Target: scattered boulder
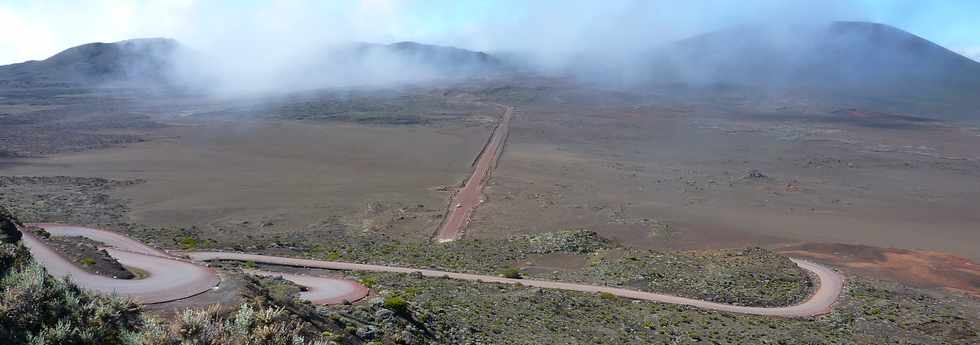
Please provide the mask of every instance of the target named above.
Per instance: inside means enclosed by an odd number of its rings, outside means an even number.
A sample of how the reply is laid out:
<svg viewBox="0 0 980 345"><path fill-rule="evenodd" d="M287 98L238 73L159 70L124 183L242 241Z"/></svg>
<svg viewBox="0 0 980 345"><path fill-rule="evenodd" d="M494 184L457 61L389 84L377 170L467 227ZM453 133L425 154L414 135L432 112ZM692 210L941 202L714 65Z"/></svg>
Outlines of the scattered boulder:
<svg viewBox="0 0 980 345"><path fill-rule="evenodd" d="M611 243L607 239L603 238L596 232L589 230L567 230L562 231L528 235L522 238L528 242L528 252L534 254L545 254L561 252L585 254L591 253L597 250L610 247Z"/></svg>
<svg viewBox="0 0 980 345"><path fill-rule="evenodd" d="M751 169L744 177L744 178L755 179L765 179L769 177L760 171L756 169Z"/></svg>
<svg viewBox="0 0 980 345"><path fill-rule="evenodd" d="M733 182L763 182L772 181L773 179L769 176L757 169L751 169Z"/></svg>

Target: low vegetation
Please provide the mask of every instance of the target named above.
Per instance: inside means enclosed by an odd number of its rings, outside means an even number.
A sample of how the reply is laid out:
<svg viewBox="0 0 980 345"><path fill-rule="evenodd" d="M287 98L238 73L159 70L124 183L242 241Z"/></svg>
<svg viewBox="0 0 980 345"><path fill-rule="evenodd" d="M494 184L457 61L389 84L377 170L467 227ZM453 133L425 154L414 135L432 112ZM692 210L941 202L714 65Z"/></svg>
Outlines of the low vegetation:
<svg viewBox="0 0 980 345"><path fill-rule="evenodd" d="M399 296L391 296L384 299L383 307L390 310L402 315L407 315L409 312L409 307L408 302Z"/></svg>
<svg viewBox="0 0 980 345"><path fill-rule="evenodd" d="M185 250L201 250L216 249L328 260L393 265L495 275L508 273L512 277L570 281L610 285L655 292L662 292L725 303L764 306L789 305L804 299L813 288L808 276L785 257L763 249L698 252L667 252L624 249L589 230L570 230L519 236L507 239L467 239L436 245L428 241L403 241L380 232L366 233L334 223L315 225L301 231L267 234L259 230L247 236L219 237L197 228L153 228L117 222L107 224L108 228L126 233L149 244ZM0 183L0 189L13 205L31 205L23 208L31 215L40 214L81 224L99 225L106 217L88 216L107 210L116 212L110 219L123 219L126 209L112 205L122 205L122 201L107 197L106 189L126 183L106 180L21 178ZM586 257L589 265L573 270L547 271L522 269L531 257L552 254ZM49 186L66 189L48 193L41 204L33 205L16 191Z"/></svg>
<svg viewBox="0 0 980 345"><path fill-rule="evenodd" d="M808 275L786 257L762 248L741 249L700 252L663 252L629 249L620 249L599 251L590 256L590 262L584 269L572 271L560 271L541 275L554 279L608 284L652 292L664 292L729 304L757 306L781 306L799 303L813 290L813 284Z"/></svg>
<svg viewBox="0 0 980 345"><path fill-rule="evenodd" d="M661 292L724 303L758 306L776 306L796 304L806 298L814 288L810 277L786 257L762 248L753 248L704 252L667 252L623 248L602 238L594 232L582 230L571 230L515 237L501 240L485 239L465 239L435 246L428 242L407 242L347 236L330 237L335 241L316 245L304 255L319 260L346 261L438 269L451 271L497 275L514 279L529 278L601 284L654 292ZM538 270L521 270L522 266L533 256L551 254L571 255L585 257L589 263L582 268L542 272ZM270 254L296 256L296 252L266 251Z"/></svg>
<svg viewBox="0 0 980 345"><path fill-rule="evenodd" d="M42 229L33 227L32 231L43 241L50 247L54 249L62 255L78 264L81 268L91 273L119 279L130 279L135 278L135 275L113 258L103 248L103 244L84 237L76 236L52 236Z"/></svg>
<svg viewBox="0 0 980 345"><path fill-rule="evenodd" d="M531 344L875 344L977 344L980 321L964 306L964 301L933 297L929 293L882 282L853 277L846 297L832 314L810 319L789 319L742 315L702 310L683 306L635 301L605 294L594 294L420 277L411 275L372 273L361 276L377 280L376 290L394 292L412 291L405 300L411 305L416 318L428 317L433 329L440 329L445 338L460 344L526 343Z"/></svg>
<svg viewBox="0 0 980 345"><path fill-rule="evenodd" d="M505 277L503 278L517 279L521 279L522 277L520 270L516 268L507 268L503 270L502 270L500 274L500 276Z"/></svg>
<svg viewBox="0 0 980 345"><path fill-rule="evenodd" d="M222 313L216 306L200 310L186 310L173 320L165 321L144 314L140 305L127 299L85 292L72 283L50 277L40 265L32 261L22 247L10 244L0 244L0 264L3 264L0 279L0 337L7 344L131 344L135 345L164 344L283 344L328 344L324 341L304 337L296 320L282 307L258 306L248 303L243 304L232 314Z"/></svg>
<svg viewBox="0 0 980 345"><path fill-rule="evenodd" d="M98 178L59 176L0 176L0 203L6 206L24 222L57 222L87 224L115 223L123 220L128 209L123 200L111 198L107 193L109 189L143 183L139 180L129 181L120 181Z"/></svg>
<svg viewBox="0 0 980 345"><path fill-rule="evenodd" d="M5 247L0 254L6 257L0 260L4 265L0 280L0 339L8 339L14 344L75 344L120 343L129 336L131 329L137 329L142 326L141 308L134 302L123 299L98 295L82 291L73 284L49 276L40 265L32 261L26 251L12 244L0 244Z"/></svg>
<svg viewBox="0 0 980 345"><path fill-rule="evenodd" d="M683 306L637 301L606 295L421 277L413 274L359 273L359 280L369 284L379 296L360 303L328 307L315 306L297 299L301 288L283 279L242 276L246 282L241 305L182 311L171 319L161 319L145 313L139 305L125 299L86 292L71 283L50 277L19 244L0 243L0 338L11 344L446 344L549 343L588 344L650 343L655 344L874 344L898 343L975 345L980 339L974 302L949 294L941 296L891 283L850 277L846 294L831 314L810 319L782 319L706 311ZM673 261L681 266L698 263L705 272L712 272L711 263L729 261L733 267L756 268L749 260L769 257L773 254L753 248L738 252L686 253L688 262ZM609 262L632 261L636 255L602 246L588 249L593 266L582 271L611 278L621 275L596 269ZM626 271L643 272L648 266L627 264ZM514 247L497 247L505 253Z"/></svg>
<svg viewBox="0 0 980 345"><path fill-rule="evenodd" d="M457 343L430 315L414 313L404 296L416 296L405 293L356 305L346 305L333 308L318 307L298 300L299 287L282 279L246 277L245 303L229 310L215 305L201 309L187 309L166 320L147 314L140 305L128 299L88 292L67 281L54 278L32 259L28 251L20 244L0 243L0 338L3 344L77 344L168 345L198 344L203 345L276 345L379 344L428 344Z"/></svg>

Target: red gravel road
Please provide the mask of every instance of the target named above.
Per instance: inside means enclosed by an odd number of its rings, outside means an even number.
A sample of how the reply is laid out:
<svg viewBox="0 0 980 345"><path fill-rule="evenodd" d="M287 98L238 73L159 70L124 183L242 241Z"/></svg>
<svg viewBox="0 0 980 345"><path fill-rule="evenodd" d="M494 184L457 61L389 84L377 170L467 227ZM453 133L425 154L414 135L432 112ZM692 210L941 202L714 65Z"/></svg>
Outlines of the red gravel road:
<svg viewBox="0 0 980 345"><path fill-rule="evenodd" d="M447 216L439 228L435 238L439 242L444 242L456 240L460 237L472 213L482 202L482 190L486 182L496 165L504 144L509 133L509 125L513 111L513 107L498 105L506 109L502 119L493 132L490 138L475 162L473 173L463 186L453 196Z"/></svg>
<svg viewBox="0 0 980 345"><path fill-rule="evenodd" d="M301 286L307 287L307 290L300 292L300 298L316 304L341 304L345 302L354 302L363 298L368 295L369 291L365 286L351 280L331 278L307 275L255 270L245 270L246 273L259 276L272 277L277 277L291 281Z"/></svg>
<svg viewBox="0 0 980 345"><path fill-rule="evenodd" d="M401 267L301 259L228 252L191 252L185 254L195 261L231 260L299 267L344 270L404 273L418 273L427 277L438 277L481 282L511 284L535 287L597 293L604 292L627 298L674 304L687 305L699 308L745 314L787 317L807 317L829 313L842 290L843 282L842 277L831 269L805 260L792 259L799 267L814 274L819 280L818 286L814 294L801 304L784 307L757 307L737 306L662 294L602 286L560 282L522 279L512 279L495 276L448 272L424 269L417 269Z"/></svg>

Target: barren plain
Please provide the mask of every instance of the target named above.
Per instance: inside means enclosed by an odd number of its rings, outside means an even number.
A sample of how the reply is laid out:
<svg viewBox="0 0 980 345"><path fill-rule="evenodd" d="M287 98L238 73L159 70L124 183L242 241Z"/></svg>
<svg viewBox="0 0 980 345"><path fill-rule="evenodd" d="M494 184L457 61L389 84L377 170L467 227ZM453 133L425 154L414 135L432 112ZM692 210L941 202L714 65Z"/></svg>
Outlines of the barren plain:
<svg viewBox="0 0 980 345"><path fill-rule="evenodd" d="M517 107L506 151L486 191L488 201L477 211L469 233L473 236L487 237L570 228L589 228L633 246L652 248L701 249L753 245L777 246L799 242L833 242L949 252L975 260L980 259L975 244L980 242L980 216L974 210L980 195L980 135L959 125L924 119L915 121L893 114L863 114L858 110L838 111L831 105L811 106L761 103L750 98L709 102L652 94L630 98L613 95L583 97L574 90L556 90Z"/></svg>

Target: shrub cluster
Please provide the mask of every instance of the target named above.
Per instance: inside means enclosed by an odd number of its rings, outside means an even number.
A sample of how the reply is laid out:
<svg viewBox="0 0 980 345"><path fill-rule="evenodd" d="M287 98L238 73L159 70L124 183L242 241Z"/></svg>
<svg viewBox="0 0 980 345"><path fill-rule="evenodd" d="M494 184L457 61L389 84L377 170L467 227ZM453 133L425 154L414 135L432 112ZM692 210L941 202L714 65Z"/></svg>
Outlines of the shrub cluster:
<svg viewBox="0 0 980 345"><path fill-rule="evenodd" d="M243 305L236 312L229 314L222 313L216 306L202 310L186 310L171 323L144 315L141 306L129 299L101 295L82 290L71 282L57 279L47 274L43 267L31 259L22 245L0 243L0 338L3 344L122 344L130 345L227 344L262 344L266 345L327 344L323 339L307 340L298 333L302 328L282 307Z"/></svg>

